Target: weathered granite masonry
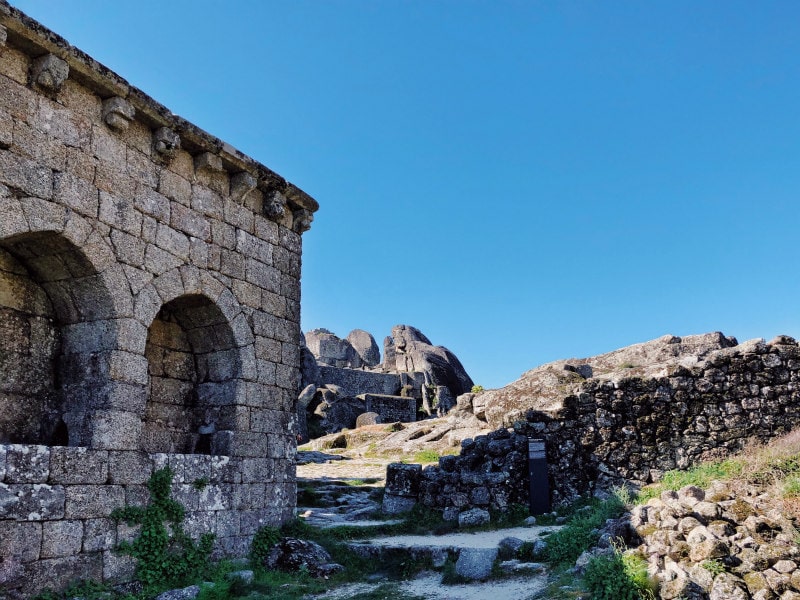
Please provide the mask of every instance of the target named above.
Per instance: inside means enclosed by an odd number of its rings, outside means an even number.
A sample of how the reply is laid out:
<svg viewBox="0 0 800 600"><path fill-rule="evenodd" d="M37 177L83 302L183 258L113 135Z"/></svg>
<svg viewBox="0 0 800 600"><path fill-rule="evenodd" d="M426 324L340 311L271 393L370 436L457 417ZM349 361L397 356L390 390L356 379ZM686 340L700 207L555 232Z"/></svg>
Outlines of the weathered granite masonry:
<svg viewBox="0 0 800 600"><path fill-rule="evenodd" d="M10 589L12 575L28 587L58 584L78 575L115 580L130 576L129 565L110 549L128 533L107 520L111 511L124 503L146 501L143 484L153 469L168 462L177 471L176 491L189 508L188 529L217 533L217 554L241 555L259 524L282 522L293 514L295 438L293 408L299 386L301 234L309 227L318 203L272 171L176 115L50 31L0 0L0 445L0 581L0 588ZM203 492L191 489L192 481L206 477L211 483Z"/></svg>
<svg viewBox="0 0 800 600"><path fill-rule="evenodd" d="M422 470L419 499L424 505L443 509L451 506L460 509L492 506L503 510L509 503L528 503L527 458L527 438L543 438L547 444L550 484L554 503L626 482L645 483L658 480L665 470L688 467L700 460L740 450L750 439L765 442L800 426L800 348L794 339L782 335L769 343L758 340L713 352L705 360L690 368L674 364L664 376L649 378L630 377L616 381L586 380L579 393L566 396L560 409L549 412L530 411L524 421L463 442L460 456L442 456L439 465Z"/></svg>

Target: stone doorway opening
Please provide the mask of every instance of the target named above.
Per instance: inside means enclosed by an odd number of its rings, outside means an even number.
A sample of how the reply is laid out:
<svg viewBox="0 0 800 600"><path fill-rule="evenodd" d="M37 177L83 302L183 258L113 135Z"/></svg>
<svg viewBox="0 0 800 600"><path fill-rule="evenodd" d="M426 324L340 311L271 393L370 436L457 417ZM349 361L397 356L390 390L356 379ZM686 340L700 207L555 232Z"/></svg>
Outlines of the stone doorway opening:
<svg viewBox="0 0 800 600"><path fill-rule="evenodd" d="M163 305L148 331L145 353L148 363L149 384L148 399L143 426L143 449L148 452L161 452L195 454L225 454L229 432L236 427L231 422L235 413L236 388L241 370L241 362L231 326L217 305L206 296L193 294L179 297Z"/></svg>
<svg viewBox="0 0 800 600"><path fill-rule="evenodd" d="M114 347L115 329L109 292L98 273L81 249L57 232L38 232L16 236L0 241L0 371L5 375L0 382L0 443L10 443L72 446L87 445L90 434L88 419L96 393L107 383L108 369L104 367L103 352Z"/></svg>

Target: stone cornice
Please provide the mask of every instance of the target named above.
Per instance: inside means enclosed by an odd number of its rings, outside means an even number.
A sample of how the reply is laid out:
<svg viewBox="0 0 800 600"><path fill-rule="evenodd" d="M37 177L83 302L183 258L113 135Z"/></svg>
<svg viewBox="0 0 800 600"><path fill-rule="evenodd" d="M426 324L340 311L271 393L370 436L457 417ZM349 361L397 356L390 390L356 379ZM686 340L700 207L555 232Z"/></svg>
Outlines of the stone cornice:
<svg viewBox="0 0 800 600"><path fill-rule="evenodd" d="M165 127L180 135L180 147L195 156L207 153L219 156L223 167L232 176L238 173L248 173L256 180L258 188L266 193L278 191L286 198L293 210L303 210L313 213L320 207L316 200L261 163L246 155L225 142L179 116L99 62L35 20L10 5L4 0L0 0L0 28L5 28L6 38L5 44L18 50L35 60L50 54L66 62L69 67L69 78L91 90L104 100L116 97L123 99L134 109L134 118L148 126L153 132Z"/></svg>

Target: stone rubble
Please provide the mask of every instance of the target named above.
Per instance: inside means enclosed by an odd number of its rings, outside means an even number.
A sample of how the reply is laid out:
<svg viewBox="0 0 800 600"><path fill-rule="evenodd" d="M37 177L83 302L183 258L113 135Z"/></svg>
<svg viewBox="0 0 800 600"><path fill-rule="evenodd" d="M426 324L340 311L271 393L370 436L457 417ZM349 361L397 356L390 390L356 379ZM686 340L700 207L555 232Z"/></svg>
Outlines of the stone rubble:
<svg viewBox="0 0 800 600"><path fill-rule="evenodd" d="M676 492L667 491L632 510L630 524L644 542L637 548L648 560L651 573L660 581L660 598L664 600L697 599L726 600L730 599L789 600L800 598L800 547L797 543L798 531L769 495L758 489L715 482L707 491L690 485Z"/></svg>

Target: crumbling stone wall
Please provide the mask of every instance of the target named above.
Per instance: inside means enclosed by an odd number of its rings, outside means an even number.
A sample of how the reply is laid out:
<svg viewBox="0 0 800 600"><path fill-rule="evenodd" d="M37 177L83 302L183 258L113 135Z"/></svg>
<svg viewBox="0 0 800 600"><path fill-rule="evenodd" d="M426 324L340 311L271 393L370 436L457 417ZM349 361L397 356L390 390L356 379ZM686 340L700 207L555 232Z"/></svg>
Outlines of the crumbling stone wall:
<svg viewBox="0 0 800 600"><path fill-rule="evenodd" d="M553 503L569 500L577 495L629 482L641 484L659 480L665 470L688 467L704 459L738 451L750 440L767 441L800 426L800 348L794 339L782 335L771 342L755 341L717 351L701 364L691 368L676 366L662 377L644 379L635 377L615 381L588 380L579 394L567 396L561 409L552 413L530 411L525 420L483 436L463 441L460 457L441 457L439 465L422 470L419 501L428 506L439 508L504 507L513 502L528 503L527 438L545 439L551 492Z"/></svg>
<svg viewBox="0 0 800 600"><path fill-rule="evenodd" d="M176 489L189 504L188 529L217 533L216 553L241 555L259 524L278 524L293 515L295 438L293 408L299 385L301 234L308 229L318 203L272 171L176 115L50 31L0 0L0 565L0 587L11 589L8 576L43 587L87 574L118 582L131 573L109 549L127 534L109 523L108 514L121 503L146 501L143 484L154 468L169 463L177 473ZM189 492L187 485L204 476L212 482L206 493Z"/></svg>

